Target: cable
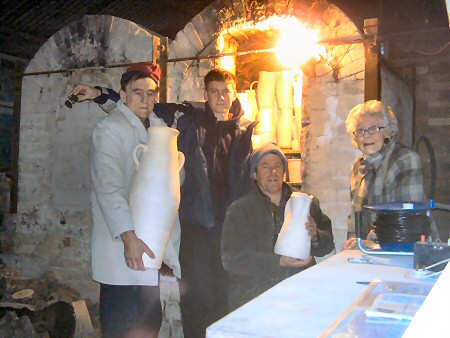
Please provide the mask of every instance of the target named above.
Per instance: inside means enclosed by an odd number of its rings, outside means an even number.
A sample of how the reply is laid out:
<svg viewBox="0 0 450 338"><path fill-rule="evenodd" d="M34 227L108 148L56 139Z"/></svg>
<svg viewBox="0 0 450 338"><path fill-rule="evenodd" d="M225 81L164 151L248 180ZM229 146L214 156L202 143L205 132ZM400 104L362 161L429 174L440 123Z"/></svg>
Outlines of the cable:
<svg viewBox="0 0 450 338"><path fill-rule="evenodd" d="M450 42L447 42L447 43L436 51L434 52L428 52L416 50L412 50L404 49L398 47L394 45L391 46L401 52L409 54L413 52L423 55L430 56L434 56L439 54L446 50L450 43Z"/></svg>
<svg viewBox="0 0 450 338"><path fill-rule="evenodd" d="M392 212L388 213L378 212L376 216L374 231L376 232L378 239L380 243L412 243L418 241L421 235L429 235L429 219L425 212L421 211L415 212L397 212L399 213Z"/></svg>
<svg viewBox="0 0 450 338"><path fill-rule="evenodd" d="M339 58L341 59L333 66L332 66L330 70L323 74L317 75L316 78L322 77L339 68L338 68L340 64L343 60L345 56L349 53L350 49L354 44L349 44L349 45L344 53L344 54L337 56L330 61L329 63L331 64L331 62L335 61Z"/></svg>
<svg viewBox="0 0 450 338"><path fill-rule="evenodd" d="M435 52L431 53L427 52L419 51L414 50L414 52L424 55L430 56L434 56L439 54L443 52L450 44L450 42L447 42L444 46Z"/></svg>
<svg viewBox="0 0 450 338"><path fill-rule="evenodd" d="M438 275L442 273L442 271L437 271L439 272L436 272L426 275L426 278L432 277Z"/></svg>
<svg viewBox="0 0 450 338"><path fill-rule="evenodd" d="M450 257L449 259L445 259L441 261L425 267L420 270L427 270L432 268L436 266L450 261Z"/></svg>
<svg viewBox="0 0 450 338"><path fill-rule="evenodd" d="M442 271L432 273L428 273L428 271L426 270L414 270L413 274L411 276L414 278L419 279L423 279L431 277L433 277L442 273Z"/></svg>

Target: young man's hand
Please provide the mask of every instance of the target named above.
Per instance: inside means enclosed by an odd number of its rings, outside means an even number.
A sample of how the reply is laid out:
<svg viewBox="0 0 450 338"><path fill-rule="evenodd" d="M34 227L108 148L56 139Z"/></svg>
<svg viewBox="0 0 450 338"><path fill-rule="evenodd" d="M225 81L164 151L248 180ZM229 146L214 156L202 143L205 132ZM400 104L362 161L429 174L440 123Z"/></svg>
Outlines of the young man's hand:
<svg viewBox="0 0 450 338"><path fill-rule="evenodd" d="M155 258L155 256L151 249L136 235L135 231L127 231L123 233L122 232L121 237L124 244L124 255L125 261L127 265L130 269L137 270L145 271L145 267L143 261L142 256L145 252L150 258Z"/></svg>
<svg viewBox="0 0 450 338"><path fill-rule="evenodd" d="M76 95L78 98L78 102L80 102L88 100L92 100L96 98L101 95L101 91L98 89L87 85L81 84L75 87L70 94L71 95Z"/></svg>

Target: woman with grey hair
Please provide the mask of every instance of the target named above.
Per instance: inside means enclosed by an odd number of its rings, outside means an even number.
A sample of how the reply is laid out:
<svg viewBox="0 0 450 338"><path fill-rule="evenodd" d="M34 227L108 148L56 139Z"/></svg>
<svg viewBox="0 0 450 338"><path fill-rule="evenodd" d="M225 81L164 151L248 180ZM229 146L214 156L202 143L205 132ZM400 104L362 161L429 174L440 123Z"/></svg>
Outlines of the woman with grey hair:
<svg viewBox="0 0 450 338"><path fill-rule="evenodd" d="M356 106L349 112L346 122L346 129L354 144L363 154L355 160L350 176L351 199L353 208L352 212L359 211L363 212L362 230L364 235L368 234L373 223L373 213L365 214L362 206L366 204L375 203L401 201L405 202L414 201L425 201L425 196L423 186L423 176L421 163L418 154L404 145L398 142L399 136L398 120L390 107L377 100L371 100ZM344 242L343 249L351 249L357 244L354 237ZM349 238L354 232L354 223L349 225ZM373 238L371 233L368 239Z"/></svg>

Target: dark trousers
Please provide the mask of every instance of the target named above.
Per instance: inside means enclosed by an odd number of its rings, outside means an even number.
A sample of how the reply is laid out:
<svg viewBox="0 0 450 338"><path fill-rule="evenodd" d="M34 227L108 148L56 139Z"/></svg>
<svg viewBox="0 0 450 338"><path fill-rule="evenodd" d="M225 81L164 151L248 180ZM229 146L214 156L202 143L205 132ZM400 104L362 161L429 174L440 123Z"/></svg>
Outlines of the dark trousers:
<svg viewBox="0 0 450 338"><path fill-rule="evenodd" d="M160 299L160 290L159 286L118 286L114 285L100 284L100 320L102 333L102 337L109 338L140 337L157 338L162 322L162 311Z"/></svg>
<svg viewBox="0 0 450 338"><path fill-rule="evenodd" d="M181 223L182 232L180 250L180 260L182 275L180 284L181 308L183 328L185 338L204 338L206 329L210 325L227 314L227 275L221 264L220 247L220 237L221 233L220 229L206 230L208 229L190 224L185 224Z"/></svg>

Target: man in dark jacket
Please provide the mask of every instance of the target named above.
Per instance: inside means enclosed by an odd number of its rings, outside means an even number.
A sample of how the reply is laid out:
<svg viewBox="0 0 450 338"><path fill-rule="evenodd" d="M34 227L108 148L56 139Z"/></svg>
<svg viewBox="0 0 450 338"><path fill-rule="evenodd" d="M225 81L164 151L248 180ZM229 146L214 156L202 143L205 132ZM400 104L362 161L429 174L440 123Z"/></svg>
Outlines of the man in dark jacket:
<svg viewBox="0 0 450 338"><path fill-rule="evenodd" d="M226 70L214 69L205 76L205 108L197 108L190 104L155 104L154 113L168 125L179 130L178 149L185 154L185 179L181 189L181 200L179 214L182 231L180 251L180 260L182 276L180 286L183 327L185 337L190 338L204 337L206 327L227 313L226 303L227 275L223 269L220 258L220 238L226 209L233 201L247 192L252 182L249 178L247 165L251 150L251 141L252 131L255 124L251 124L245 128L240 127L240 119L242 115L240 103L236 98L236 86L234 76ZM78 95L78 101L91 100L100 104L118 100L117 94L110 89L80 85L73 89L72 94Z"/></svg>
<svg viewBox="0 0 450 338"><path fill-rule="evenodd" d="M180 286L183 327L185 338L205 337L205 328L227 314L227 275L222 266L220 255L220 240L226 209L233 201L244 194L251 183L246 165L251 152L251 140L253 124L244 129L240 128L239 122L242 115L239 101L235 99L236 89L233 75L225 71L216 69L205 75L205 109L195 108L187 104L183 105L169 104L158 106L155 110L156 115L162 117L168 125L176 124L180 134L178 141L179 150L186 154L185 173L186 177L181 191L180 218L182 233L180 252L180 260L182 275Z"/></svg>
<svg viewBox="0 0 450 338"><path fill-rule="evenodd" d="M310 214L305 227L311 237L311 256L304 260L285 256L280 256L274 253L274 246L284 220L284 212L286 204L291 195L293 190L287 183L283 182L283 176L287 169L287 160L280 148L272 143L268 143L255 150L250 159L250 175L256 180L257 186L247 194L230 205L227 210L222 232L221 250L223 266L230 276L228 296L229 310L233 310L260 294L284 279L315 264L314 256L323 256L333 251L334 247L333 237L330 219L321 210L317 198L313 198L310 209Z"/></svg>

